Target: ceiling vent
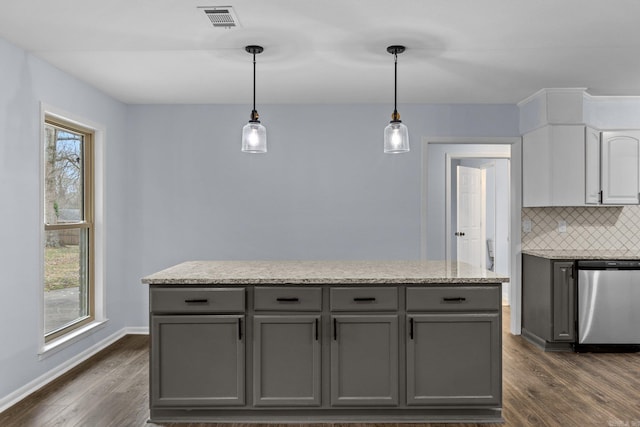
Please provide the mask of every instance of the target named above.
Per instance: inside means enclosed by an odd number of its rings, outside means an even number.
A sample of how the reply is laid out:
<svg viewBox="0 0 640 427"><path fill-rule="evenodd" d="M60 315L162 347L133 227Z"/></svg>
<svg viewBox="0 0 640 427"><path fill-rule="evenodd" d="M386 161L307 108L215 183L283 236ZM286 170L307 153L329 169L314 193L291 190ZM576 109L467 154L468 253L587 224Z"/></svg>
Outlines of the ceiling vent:
<svg viewBox="0 0 640 427"><path fill-rule="evenodd" d="M230 6L217 6L215 7L200 7L204 12L211 22L214 28L232 28L239 27L240 25L236 15L232 7Z"/></svg>

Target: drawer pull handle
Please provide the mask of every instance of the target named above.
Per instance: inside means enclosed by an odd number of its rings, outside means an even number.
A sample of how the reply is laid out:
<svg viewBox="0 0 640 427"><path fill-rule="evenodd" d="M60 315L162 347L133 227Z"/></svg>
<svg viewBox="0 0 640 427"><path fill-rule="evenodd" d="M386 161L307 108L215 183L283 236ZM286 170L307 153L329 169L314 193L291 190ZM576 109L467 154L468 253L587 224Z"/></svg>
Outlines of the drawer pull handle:
<svg viewBox="0 0 640 427"><path fill-rule="evenodd" d="M299 302L299 298L297 297L279 297L275 299L279 302Z"/></svg>
<svg viewBox="0 0 640 427"><path fill-rule="evenodd" d="M354 297L353 300L355 302L375 302L377 298L373 297Z"/></svg>
<svg viewBox="0 0 640 427"><path fill-rule="evenodd" d="M208 299L185 299L184 302L188 304L204 304L208 303Z"/></svg>
<svg viewBox="0 0 640 427"><path fill-rule="evenodd" d="M443 297L442 300L446 303L461 303L467 300L466 299L465 297Z"/></svg>

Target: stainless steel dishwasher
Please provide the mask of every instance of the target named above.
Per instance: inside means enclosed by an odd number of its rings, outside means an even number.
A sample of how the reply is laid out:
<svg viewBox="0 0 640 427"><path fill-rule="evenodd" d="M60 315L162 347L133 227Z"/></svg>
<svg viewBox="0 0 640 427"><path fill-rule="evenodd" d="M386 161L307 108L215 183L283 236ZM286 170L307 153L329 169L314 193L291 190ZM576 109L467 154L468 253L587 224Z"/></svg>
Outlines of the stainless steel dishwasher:
<svg viewBox="0 0 640 427"><path fill-rule="evenodd" d="M578 275L577 292L577 326L578 332L577 337L576 350L606 350L636 351L640 350L640 261L622 260L585 260L577 262Z"/></svg>

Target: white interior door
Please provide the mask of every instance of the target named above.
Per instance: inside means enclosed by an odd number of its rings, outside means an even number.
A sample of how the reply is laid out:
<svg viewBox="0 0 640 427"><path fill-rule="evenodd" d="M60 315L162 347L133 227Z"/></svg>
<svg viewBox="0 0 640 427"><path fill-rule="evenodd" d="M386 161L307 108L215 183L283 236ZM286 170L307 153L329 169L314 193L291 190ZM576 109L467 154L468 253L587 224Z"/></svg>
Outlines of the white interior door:
<svg viewBox="0 0 640 427"><path fill-rule="evenodd" d="M457 166L457 228L455 234L457 241L457 261L464 262L486 269L486 241L485 233L486 199L485 188L486 174L484 169L461 166Z"/></svg>

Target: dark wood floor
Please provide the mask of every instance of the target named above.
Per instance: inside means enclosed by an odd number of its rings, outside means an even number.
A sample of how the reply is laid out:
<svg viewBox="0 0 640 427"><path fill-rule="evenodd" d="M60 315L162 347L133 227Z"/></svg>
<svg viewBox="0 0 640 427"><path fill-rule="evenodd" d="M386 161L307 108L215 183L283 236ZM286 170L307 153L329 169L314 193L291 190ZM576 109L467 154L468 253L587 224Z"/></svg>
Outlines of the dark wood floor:
<svg viewBox="0 0 640 427"><path fill-rule="evenodd" d="M503 399L505 424L491 424L483 426L575 426L640 427L640 354L544 353L521 338L508 333L509 311L507 307L503 321L504 354L503 359ZM9 409L0 414L0 426L65 426L99 427L104 426L144 426L148 416L148 336L129 335ZM171 424L176 427L202 427L206 424ZM446 424L447 427L471 427L477 424ZM349 427L361 427L351 423Z"/></svg>

